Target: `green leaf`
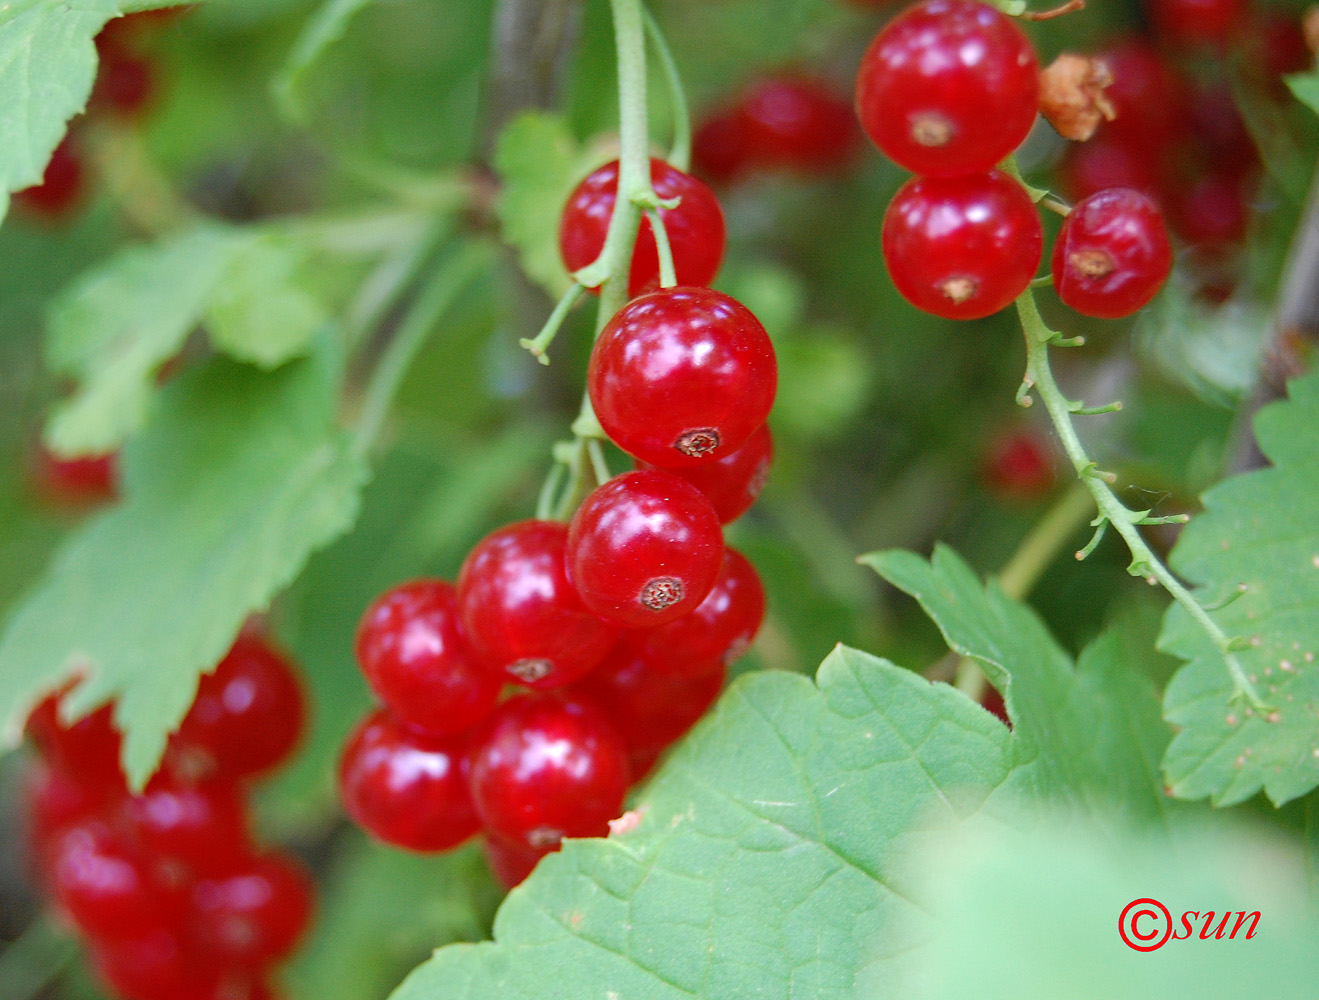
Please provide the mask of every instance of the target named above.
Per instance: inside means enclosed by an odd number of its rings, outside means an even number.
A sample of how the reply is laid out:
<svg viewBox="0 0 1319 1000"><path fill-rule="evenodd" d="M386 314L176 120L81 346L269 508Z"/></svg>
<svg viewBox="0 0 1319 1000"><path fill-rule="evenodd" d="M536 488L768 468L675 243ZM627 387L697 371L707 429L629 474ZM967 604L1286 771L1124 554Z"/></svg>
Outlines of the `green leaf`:
<svg viewBox="0 0 1319 1000"><path fill-rule="evenodd" d="M559 253L557 236L562 209L574 186L600 161L599 155L584 149L574 138L561 117L531 111L514 119L500 136L493 162L503 184L495 206L504 240L518 251L524 271L553 297L561 296L570 284Z"/></svg>
<svg viewBox="0 0 1319 1000"><path fill-rule="evenodd" d="M1121 630L1110 630L1086 648L1076 666L1029 607L1006 596L995 582L986 586L953 551L940 545L929 562L910 552L895 551L870 554L861 559L892 584L917 599L959 655L974 657L1003 694L1014 726L1014 763L1026 765L1020 777L1044 794L1066 796L1096 816L1118 812L1156 827L1169 827L1187 813L1186 805L1170 801L1163 793L1158 763L1171 734L1160 718L1158 696L1148 674L1137 667L1153 653L1125 640Z"/></svg>
<svg viewBox="0 0 1319 1000"><path fill-rule="evenodd" d="M641 797L634 829L603 840L569 841L506 899L495 920L494 943L444 947L393 994L393 1000L563 998L774 997L851 998L878 995L897 957L929 936L928 916L910 894L911 872L927 838L910 832L917 819L947 822L974 813L1008 774L1008 730L957 692L850 648L838 647L819 668L818 687L804 676L775 672L747 675L734 684Z"/></svg>
<svg viewBox="0 0 1319 1000"><path fill-rule="evenodd" d="M1319 69L1305 73L1288 75L1284 77L1285 82L1296 98L1317 114L1319 114Z"/></svg>
<svg viewBox="0 0 1319 1000"><path fill-rule="evenodd" d="M315 14L308 19L286 63L272 83L274 94L282 114L295 123L306 123L307 109L301 89L306 74L325 50L343 37L353 17L375 0L326 0Z"/></svg>
<svg viewBox="0 0 1319 1000"><path fill-rule="evenodd" d="M1313 947L1319 924L1306 898L1304 864L1296 844L1259 831L1196 826L1193 837L1176 852L1137 830L1102 835L1064 817L1048 816L1026 835L1008 829L964 829L922 859L929 885L923 896L938 919L931 946L914 953L910 979L899 982L893 994L912 1000L1018 1000L1023 997L1057 997L1072 1000L1110 1000L1115 997L1219 997L1239 994L1243 988L1260 997L1308 997L1319 974L1319 951ZM1137 919L1136 931L1162 936L1170 921L1170 938L1159 949L1140 953L1121 943L1118 920L1130 902L1155 899L1167 908L1169 922L1157 910ZM1214 937L1226 911L1232 913L1221 940ZM1208 911L1215 913L1202 941Z"/></svg>
<svg viewBox="0 0 1319 1000"><path fill-rule="evenodd" d="M1260 696L1276 710L1262 716L1243 705L1228 705L1234 688L1222 658L1179 605L1169 608L1160 647L1188 662L1175 676L1164 697L1165 717L1179 729L1164 758L1164 769L1173 793L1184 798L1210 797L1219 806L1239 802L1262 790L1278 805L1319 786L1319 601L1319 447L1319 373L1290 382L1290 398L1262 409L1254 422L1259 448L1274 466L1228 479L1204 494L1205 511L1184 529L1170 559L1173 568L1196 587L1200 601L1218 602L1245 586L1243 595L1212 616L1227 633L1247 640L1238 657Z"/></svg>
<svg viewBox="0 0 1319 1000"><path fill-rule="evenodd" d="M15 735L33 702L71 676L83 678L64 704L72 718L116 697L115 722L125 734L124 767L131 780L140 785L154 770L169 734L192 703L199 675L217 664L247 615L263 608L296 575L310 553L344 532L353 522L367 469L333 420L338 388L337 367L319 355L266 374L221 358L177 378L162 393L160 419L125 451L126 497L121 505L87 522L66 540L43 582L19 607L0 638L0 724Z"/></svg>
<svg viewBox="0 0 1319 1000"><path fill-rule="evenodd" d="M271 367L306 351L313 334L327 320L322 306L299 285L298 270L305 262L305 251L290 240L268 232L206 226L153 245L128 248L83 277L51 304L46 359L52 370L76 380L79 388L52 413L45 435L52 449L61 454L100 453L113 450L143 425L157 390L156 375L160 367L178 352L193 329L205 319L214 345L235 357Z"/></svg>

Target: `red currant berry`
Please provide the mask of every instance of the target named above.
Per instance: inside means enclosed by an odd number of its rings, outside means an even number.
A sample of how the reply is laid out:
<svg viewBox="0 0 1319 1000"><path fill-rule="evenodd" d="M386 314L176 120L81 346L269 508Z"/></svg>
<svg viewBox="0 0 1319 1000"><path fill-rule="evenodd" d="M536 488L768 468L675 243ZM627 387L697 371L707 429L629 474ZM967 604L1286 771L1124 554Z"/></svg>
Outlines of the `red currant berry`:
<svg viewBox="0 0 1319 1000"><path fill-rule="evenodd" d="M692 141L693 168L702 176L717 184L729 184L739 179L751 170L753 162L748 135L748 124L737 108L708 118L696 129Z"/></svg>
<svg viewBox="0 0 1319 1000"><path fill-rule="evenodd" d="M1220 251L1240 243L1244 239L1248 222L1248 214L1241 181L1230 175L1214 172L1196 179L1178 191L1172 204L1172 216L1176 223L1176 230L1191 245L1213 252Z"/></svg>
<svg viewBox="0 0 1319 1000"><path fill-rule="evenodd" d="M474 834L479 826L468 789L463 755L465 742L449 737L436 737L408 727L386 710L376 710L361 723L348 740L340 763L339 786L344 809L358 824L385 843L415 851L430 852L452 849Z"/></svg>
<svg viewBox="0 0 1319 1000"><path fill-rule="evenodd" d="M1135 190L1118 188L1096 193L1075 205L1064 221L1055 244L1052 263L1054 287L1063 303L1085 315L1110 319L1127 316L1147 304L1162 286L1172 266L1172 253L1162 218L1153 201Z"/></svg>
<svg viewBox="0 0 1319 1000"><path fill-rule="evenodd" d="M695 610L709 591L719 571L724 551L720 523L709 501L692 485L668 472L644 470L623 474L598 487L583 501L569 527L567 554L569 574L586 606L601 619L626 628L645 628L664 624Z"/></svg>
<svg viewBox="0 0 1319 1000"><path fill-rule="evenodd" d="M205 776L249 777L275 768L289 757L300 739L306 711L300 682L290 662L261 635L243 632L212 674L202 676L196 699L171 742L169 758L176 771L189 778Z"/></svg>
<svg viewBox="0 0 1319 1000"><path fill-rule="evenodd" d="M597 665L617 639L617 631L589 612L568 577L565 555L568 527L558 522L530 520L512 524L489 535L469 553L458 578L458 605L466 633L479 654L510 681L540 689L568 684Z"/></svg>
<svg viewBox="0 0 1319 1000"><path fill-rule="evenodd" d="M59 705L63 691L48 696L33 709L26 723L26 731L44 758L59 769L91 787L117 791L123 788L124 784L119 765L120 735L113 725L112 706L106 705L70 724L63 723L59 716Z"/></svg>
<svg viewBox="0 0 1319 1000"><path fill-rule="evenodd" d="M1035 119L1039 94L1038 63L1028 39L1007 16L990 6L970 0L925 0L902 13L880 31L863 57L857 77L856 100L860 121L874 143L896 163L919 174L943 176L987 171L1023 142Z"/></svg>
<svg viewBox="0 0 1319 1000"><path fill-rule="evenodd" d="M104 786L89 784L59 767L38 761L25 778L23 787L25 820L24 828L35 875L41 877L42 861L57 838L67 828L96 816L108 808L122 788L107 790Z"/></svg>
<svg viewBox="0 0 1319 1000"><path fill-rule="evenodd" d="M130 118L138 116L145 110L155 93L154 71L152 62L146 58L112 47L107 51L103 50L91 102L120 116Z"/></svg>
<svg viewBox="0 0 1319 1000"><path fill-rule="evenodd" d="M155 859L181 862L194 871L210 871L241 856L249 846L244 800L235 786L226 782L210 781L195 785L182 782L172 775L162 774L151 781L142 793L124 798L122 808L127 825L144 851Z"/></svg>
<svg viewBox="0 0 1319 1000"><path fill-rule="evenodd" d="M420 580L395 587L378 598L363 615L356 638L356 657L373 691L405 722L440 736L460 732L478 723L493 710L502 686L501 676L476 662L460 626L456 592L452 584L437 580Z"/></svg>
<svg viewBox="0 0 1319 1000"><path fill-rule="evenodd" d="M1000 172L949 178L915 178L897 192L885 215L882 241L885 260L897 290L912 304L932 314L949 319L973 319L988 316L1008 305L1028 287L1041 260L1043 238L1041 224L1034 203L1019 184Z"/></svg>
<svg viewBox="0 0 1319 1000"><path fill-rule="evenodd" d="M628 781L625 746L610 723L592 707L543 695L521 695L501 704L471 747L470 772L472 796L486 831L528 848L542 849L554 847L563 837L605 836L609 820L621 814Z"/></svg>
<svg viewBox="0 0 1319 1000"><path fill-rule="evenodd" d="M60 216L71 210L80 199L85 186L85 175L82 159L76 149L71 136L66 136L55 149L39 184L14 193L14 201L32 214L52 218Z"/></svg>
<svg viewBox="0 0 1319 1000"><path fill-rule="evenodd" d="M856 152L858 136L852 109L825 81L796 75L768 78L753 84L742 94L738 111L744 121L748 155L755 164L794 170L806 174L820 174L845 167Z"/></svg>
<svg viewBox="0 0 1319 1000"><path fill-rule="evenodd" d="M101 504L116 499L118 492L117 453L71 458L59 458L43 448L36 454L34 479L36 487L44 498L53 504L77 506Z"/></svg>
<svg viewBox="0 0 1319 1000"><path fill-rule="evenodd" d="M705 671L698 674L678 674L654 669L654 660L624 643L599 668L572 688L572 696L599 708L623 737L630 754L653 751L657 754L682 736L703 716L721 692L725 678L725 670L717 659L704 662ZM640 772L632 772L633 780L640 778Z"/></svg>
<svg viewBox="0 0 1319 1000"><path fill-rule="evenodd" d="M487 835L482 838L482 843L489 867L493 875L505 888L510 890L523 882L531 873L541 858L558 850L558 845L547 848L530 848L518 843L510 842L502 838Z"/></svg>
<svg viewBox="0 0 1319 1000"><path fill-rule="evenodd" d="M770 338L750 311L726 294L703 288L683 287L653 292L633 300L608 322L596 342L589 365L588 390L596 415L609 437L635 458L664 467L688 467L721 459L743 445L770 413L777 387L777 364Z"/></svg>
<svg viewBox="0 0 1319 1000"><path fill-rule="evenodd" d="M124 940L90 941L92 965L100 979L115 992L132 1000L202 1000L213 997L222 980L220 969L205 965L189 948L177 927L161 927L142 935Z"/></svg>
<svg viewBox="0 0 1319 1000"><path fill-rule="evenodd" d="M177 901L169 891L155 880L147 857L125 836L101 820L91 819L64 829L56 838L47 855L47 879L57 902L84 934L101 939L131 938L170 924L174 918Z"/></svg>
<svg viewBox="0 0 1319 1000"><path fill-rule="evenodd" d="M1011 729L1012 724L1007 712L1005 702L1001 693L995 688L988 685L980 700L981 707L998 718Z"/></svg>
<svg viewBox="0 0 1319 1000"><path fill-rule="evenodd" d="M1148 0L1147 4L1157 35L1173 44L1188 45L1206 45L1224 50L1232 43L1247 11L1247 0Z"/></svg>
<svg viewBox="0 0 1319 1000"><path fill-rule="evenodd" d="M1135 141L1116 137L1111 133L1102 131L1088 142L1071 144L1062 166L1063 188L1072 200L1080 200L1099 191L1117 187L1134 189L1149 194L1158 189L1161 170L1149 155L1149 150Z"/></svg>
<svg viewBox="0 0 1319 1000"><path fill-rule="evenodd" d="M310 922L313 905L313 883L308 873L294 857L284 852L249 857L230 867L226 874L200 880L191 889L190 928L199 952L216 963L255 971L290 954Z"/></svg>
<svg viewBox="0 0 1319 1000"><path fill-rule="evenodd" d="M773 457L772 435L767 425L762 425L740 448L718 460L694 467L669 471L695 486L713 505L721 523L728 524L740 517L757 499L768 479ZM655 467L640 461L637 468L646 469Z"/></svg>
<svg viewBox="0 0 1319 1000"><path fill-rule="evenodd" d="M661 199L682 199L676 207L658 209L668 237L678 284L703 286L713 281L722 260L726 239L724 217L716 197L704 183L658 159L650 159L652 187ZM570 273L593 263L603 248L617 196L619 162L614 161L596 170L579 184L567 200L561 220L559 242L562 260ZM629 279L630 297L658 284L660 271L658 250L649 220L643 218L636 242Z"/></svg>
<svg viewBox="0 0 1319 1000"><path fill-rule="evenodd" d="M1146 157L1156 157L1159 151L1173 143L1185 132L1188 96L1185 82L1157 48L1142 39L1128 39L1117 43L1099 55L1114 80L1104 91L1113 106L1117 117L1103 125L1101 134L1111 134L1128 140Z"/></svg>
<svg viewBox="0 0 1319 1000"><path fill-rule="evenodd" d="M1050 445L1044 437L1032 428L1023 427L1011 430L1000 435L992 442L984 463L983 475L988 486L1006 498L1032 501L1048 494L1055 485L1055 470Z"/></svg>
<svg viewBox="0 0 1319 1000"><path fill-rule="evenodd" d="M683 676L707 675L715 664L730 665L749 648L762 623L765 610L764 590L754 567L737 550L726 548L720 572L707 596L691 613L667 624L627 634L625 642L647 659L655 671Z"/></svg>

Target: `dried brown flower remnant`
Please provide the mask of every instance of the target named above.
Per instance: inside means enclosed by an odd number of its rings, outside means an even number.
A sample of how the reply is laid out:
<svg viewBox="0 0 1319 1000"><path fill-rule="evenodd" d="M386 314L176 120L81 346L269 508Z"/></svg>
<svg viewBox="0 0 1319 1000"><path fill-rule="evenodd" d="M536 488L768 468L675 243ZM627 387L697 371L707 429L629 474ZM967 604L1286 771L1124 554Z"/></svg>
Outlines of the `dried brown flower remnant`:
<svg viewBox="0 0 1319 1000"><path fill-rule="evenodd" d="M1064 53L1040 73L1040 111L1060 135L1067 139L1083 141L1091 137L1102 120L1111 120L1117 112L1103 91L1114 81L1106 62L1100 59L1068 53Z"/></svg>

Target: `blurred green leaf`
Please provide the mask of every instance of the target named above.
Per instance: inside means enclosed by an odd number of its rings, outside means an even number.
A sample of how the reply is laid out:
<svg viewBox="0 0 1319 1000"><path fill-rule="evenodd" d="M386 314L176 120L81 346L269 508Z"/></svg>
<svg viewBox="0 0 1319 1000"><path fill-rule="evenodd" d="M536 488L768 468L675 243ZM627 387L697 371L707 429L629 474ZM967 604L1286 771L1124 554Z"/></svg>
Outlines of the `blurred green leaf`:
<svg viewBox="0 0 1319 1000"><path fill-rule="evenodd" d="M124 767L138 785L154 771L168 736L191 704L199 675L217 664L247 615L262 608L296 575L310 553L344 532L356 517L359 491L368 473L334 418L338 388L337 366L320 355L265 374L220 358L180 377L163 391L160 419L126 450L126 498L119 506L87 522L64 542L42 584L20 605L0 638L0 722L12 739L33 702L71 677L82 678L63 704L74 718L116 697L115 722L125 734Z"/></svg>
<svg viewBox="0 0 1319 1000"><path fill-rule="evenodd" d="M1319 374L1291 381L1288 399L1260 410L1253 425L1260 449L1274 466L1230 478L1205 493L1205 511L1184 528L1170 559L1173 569L1195 586L1200 599L1209 604L1245 591L1213 617L1229 635L1241 635L1247 643L1237 656L1260 695L1275 711L1263 714L1230 702L1234 687L1223 659L1202 631L1177 604L1169 608L1159 646L1187 662L1170 683L1163 702L1166 718L1178 729L1163 762L1172 793L1185 798L1210 797L1216 805L1234 804L1263 789L1276 806L1319 786L1319 662L1319 465Z"/></svg>
<svg viewBox="0 0 1319 1000"><path fill-rule="evenodd" d="M1319 70L1314 70L1307 73L1295 74L1284 77L1285 82L1295 97L1317 114L1319 114Z"/></svg>
<svg viewBox="0 0 1319 1000"><path fill-rule="evenodd" d="M285 65L273 81L272 86L281 112L292 121L300 123L305 121L308 112L301 90L306 74L325 50L343 37L354 16L376 0L326 0L306 23Z"/></svg>

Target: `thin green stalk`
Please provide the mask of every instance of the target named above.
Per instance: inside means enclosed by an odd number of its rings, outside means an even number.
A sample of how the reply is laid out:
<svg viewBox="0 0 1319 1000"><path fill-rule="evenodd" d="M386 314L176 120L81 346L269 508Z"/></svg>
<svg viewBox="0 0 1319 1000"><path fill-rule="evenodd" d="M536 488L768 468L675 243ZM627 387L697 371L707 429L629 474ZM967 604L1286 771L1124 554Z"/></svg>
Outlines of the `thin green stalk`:
<svg viewBox="0 0 1319 1000"><path fill-rule="evenodd" d="M647 11L645 15L646 29L654 46L664 73L671 99L673 123L673 140L668 162L683 172L689 171L691 152L691 129L689 108L679 72L670 48L653 16Z"/></svg>
<svg viewBox="0 0 1319 1000"><path fill-rule="evenodd" d="M540 364L548 366L550 362L546 352L558 333L564 321L584 290L580 284L574 281L560 299L549 317L535 338L524 338L519 341L520 346L528 350Z"/></svg>
<svg viewBox="0 0 1319 1000"><path fill-rule="evenodd" d="M379 361L366 387L355 431L355 443L360 452L366 452L377 440L394 397L410 365L441 317L473 279L492 265L494 257L492 246L480 241L467 241L440 265L417 296Z"/></svg>
<svg viewBox="0 0 1319 1000"><path fill-rule="evenodd" d="M667 234L667 230L659 211L649 208L645 213L647 220L651 223L652 231L656 244L659 263L660 267L659 282L661 288L673 288L677 283L676 274L671 245Z"/></svg>

